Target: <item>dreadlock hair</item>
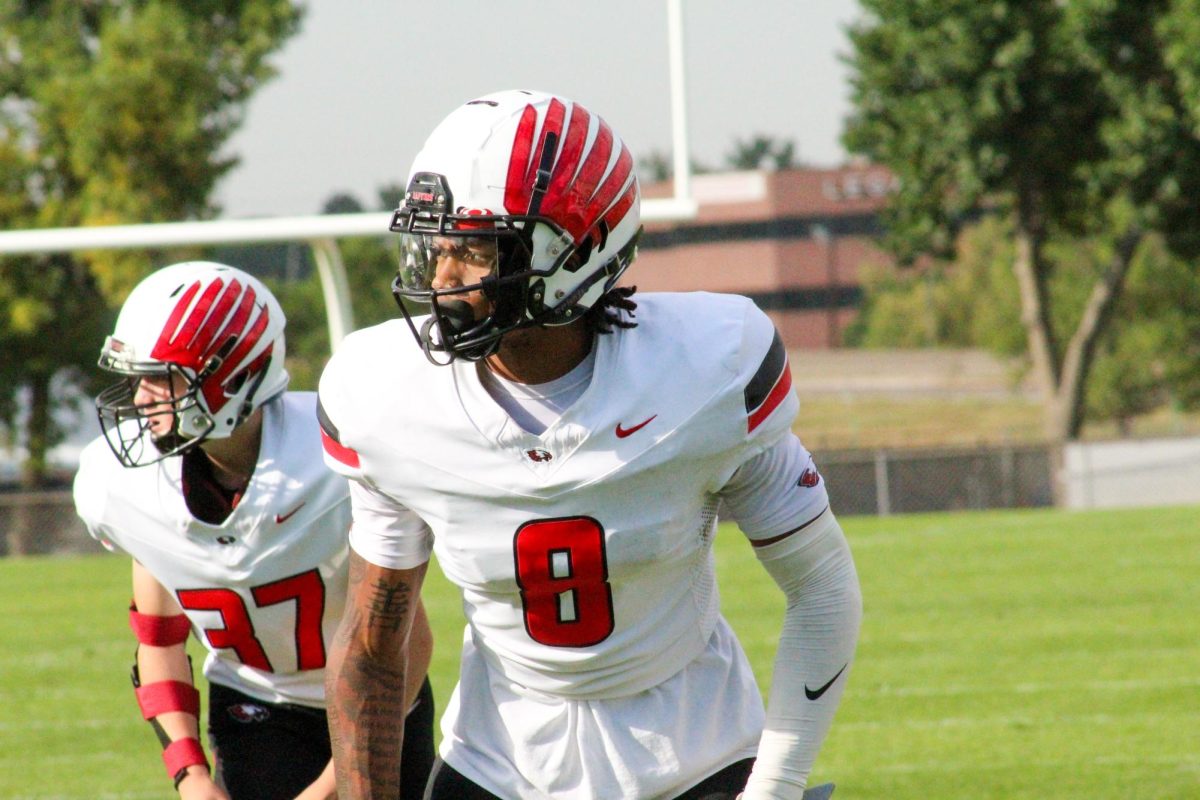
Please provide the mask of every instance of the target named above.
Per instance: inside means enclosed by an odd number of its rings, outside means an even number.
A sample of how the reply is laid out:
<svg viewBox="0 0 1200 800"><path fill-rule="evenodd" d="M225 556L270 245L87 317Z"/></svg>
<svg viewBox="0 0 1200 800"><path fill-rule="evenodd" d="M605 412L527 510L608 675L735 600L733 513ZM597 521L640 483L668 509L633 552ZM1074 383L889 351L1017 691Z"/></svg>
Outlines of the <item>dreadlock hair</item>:
<svg viewBox="0 0 1200 800"><path fill-rule="evenodd" d="M587 312L584 318L590 332L601 334L611 334L615 328L628 329L636 327L637 323L633 318L637 303L631 299L637 288L636 286L619 286L611 289L603 295L599 299Z"/></svg>

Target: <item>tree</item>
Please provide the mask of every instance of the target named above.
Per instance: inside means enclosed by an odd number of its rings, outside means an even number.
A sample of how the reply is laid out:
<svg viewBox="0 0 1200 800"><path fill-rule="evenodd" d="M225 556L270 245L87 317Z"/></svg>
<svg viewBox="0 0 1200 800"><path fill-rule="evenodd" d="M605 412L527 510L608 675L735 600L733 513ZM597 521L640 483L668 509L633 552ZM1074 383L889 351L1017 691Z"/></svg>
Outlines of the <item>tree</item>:
<svg viewBox="0 0 1200 800"><path fill-rule="evenodd" d="M778 141L773 137L762 134L756 134L745 140L737 139L731 151L725 155L725 165L737 170L755 170L764 169L774 171L790 169L797 167L794 141Z"/></svg>
<svg viewBox="0 0 1200 800"><path fill-rule="evenodd" d="M1010 219L990 216L966 228L957 241L954 261L930 260L917 268L900 270L881 266L863 273L864 303L846 338L849 344L870 347L980 347L1004 357L1019 358L1027 355L1027 344L1022 325L1019 289L1011 269L1014 250ZM1125 431L1134 417L1167 404L1183 409L1200 407L1200 272L1167 250L1161 236L1153 235L1140 248L1130 267L1127 286L1100 341L1085 397L1085 416L1090 421L1113 420ZM1105 255L1083 241L1055 240L1046 243L1056 268L1048 290L1057 314L1078 314L1093 276ZM1078 320L1055 318L1056 329L1070 329Z"/></svg>
<svg viewBox="0 0 1200 800"><path fill-rule="evenodd" d="M239 124L246 101L273 73L266 60L297 28L301 11L285 0L198 0L186 3L149 3L120 0L100 3L71 0L29 0L0 5L0 226L11 229L202 219L216 213L209 199L214 185L237 161L219 151ZM36 486L46 478L46 452L59 435L53 422L51 380L77 386L87 379L115 307L135 282L168 254L110 251L5 259L0 304L0 370L5 424L14 425L17 394L28 395L30 410L22 437L29 454L23 469L23 483Z"/></svg>
<svg viewBox="0 0 1200 800"><path fill-rule="evenodd" d="M1195 24L1199 0L996 0L982 4L965 0L934 4L917 0L862 0L866 18L850 31L854 112L845 132L846 146L892 168L900 183L887 212L888 244L905 262L922 253L951 253L962 226L983 211L1007 218L1012 230L1012 271L1018 287L1027 354L1043 389L1047 435L1056 443L1078 437L1083 422L1087 381L1126 284L1131 264L1150 231L1158 232L1169 249L1186 257L1199 253L1200 139L1200 27ZM1071 267L1050 245L1061 238L1086 243L1095 257L1082 264L1071 292L1052 292L1053 277Z"/></svg>
<svg viewBox="0 0 1200 800"><path fill-rule="evenodd" d="M359 213L365 210L362 205L352 194L342 192L333 195L323 203L321 214L338 214Z"/></svg>
<svg viewBox="0 0 1200 800"><path fill-rule="evenodd" d="M651 150L648 154L637 159L637 170L639 179L643 184L662 183L672 179L674 172L674 162L670 153L655 149ZM693 158L688 161L692 174L701 174L710 173L714 170Z"/></svg>

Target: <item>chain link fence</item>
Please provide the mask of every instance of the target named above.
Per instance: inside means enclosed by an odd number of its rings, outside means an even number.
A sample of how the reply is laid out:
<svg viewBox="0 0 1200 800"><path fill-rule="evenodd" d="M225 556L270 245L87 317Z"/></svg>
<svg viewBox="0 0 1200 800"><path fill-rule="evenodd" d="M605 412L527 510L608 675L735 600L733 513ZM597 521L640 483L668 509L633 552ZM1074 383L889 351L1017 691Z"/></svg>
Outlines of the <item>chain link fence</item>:
<svg viewBox="0 0 1200 800"><path fill-rule="evenodd" d="M946 449L847 451L814 452L814 458L828 486L832 506L839 515L884 515L898 513L1046 506L1053 505L1052 464L1050 449L1045 446L1001 446Z"/></svg>
<svg viewBox="0 0 1200 800"><path fill-rule="evenodd" d="M0 492L0 556L32 555L106 552L102 546L87 533L84 526L75 513L71 492L65 489L34 492Z"/></svg>
<svg viewBox="0 0 1200 800"><path fill-rule="evenodd" d="M827 483L833 507L841 516L1053 506L1052 451L1047 445L924 449L891 449L815 452L814 458ZM1064 450L1065 507L1076 508L1200 503L1200 438L1071 444ZM0 556L106 552L87 532L76 516L70 490L56 489L39 492L0 491Z"/></svg>
<svg viewBox="0 0 1200 800"><path fill-rule="evenodd" d="M1000 447L992 449L890 450L815 453L819 469L827 481L834 509L841 515L862 515L1052 505L1049 450L1043 447ZM90 537L75 514L70 490L58 489L41 492L0 492L0 556L106 552L101 545Z"/></svg>

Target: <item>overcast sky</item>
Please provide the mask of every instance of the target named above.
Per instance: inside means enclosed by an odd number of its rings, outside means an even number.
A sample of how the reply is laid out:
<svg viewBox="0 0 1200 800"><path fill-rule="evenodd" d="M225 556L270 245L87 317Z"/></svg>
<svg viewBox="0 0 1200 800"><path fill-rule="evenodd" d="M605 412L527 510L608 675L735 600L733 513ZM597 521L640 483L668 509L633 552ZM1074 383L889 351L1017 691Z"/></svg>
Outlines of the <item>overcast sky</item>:
<svg viewBox="0 0 1200 800"><path fill-rule="evenodd" d="M218 187L217 199L227 217L315 214L332 194L346 191L371 206L381 185L404 181L413 156L432 127L461 102L498 89L529 88L564 94L602 116L623 136L638 159L656 150L668 155L671 143L666 0L466 0L420 3L401 0L310 0L302 29L273 59L280 74L251 99L243 126L226 148L242 162ZM718 166L735 141L760 133L794 141L802 161L822 165L836 164L845 157L838 140L847 106L846 70L838 58L849 50L844 30L857 14L856 0L683 0L689 137L693 159Z"/></svg>

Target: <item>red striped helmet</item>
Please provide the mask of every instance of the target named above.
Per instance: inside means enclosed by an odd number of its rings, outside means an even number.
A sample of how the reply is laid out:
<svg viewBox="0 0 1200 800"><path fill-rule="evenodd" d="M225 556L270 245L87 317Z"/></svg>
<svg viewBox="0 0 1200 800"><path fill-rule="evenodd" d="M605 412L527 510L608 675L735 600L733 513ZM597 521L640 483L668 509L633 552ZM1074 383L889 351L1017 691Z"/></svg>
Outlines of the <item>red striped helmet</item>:
<svg viewBox="0 0 1200 800"><path fill-rule="evenodd" d="M105 340L99 361L101 368L124 377L99 395L96 402L102 430L117 457L128 466L145 465L188 450L208 438L225 438L258 407L287 388L288 374L285 369L284 314L275 296L256 278L233 267L211 262L195 261L172 265L154 272L135 287L121 309L114 332ZM172 379L177 388L168 403L137 403L138 381L151 377ZM174 416L169 435L151 435L150 418L167 414Z"/></svg>
<svg viewBox="0 0 1200 800"><path fill-rule="evenodd" d="M567 324L579 318L613 287L634 257L640 226L640 192L630 151L605 121L571 100L539 92L511 90L484 96L461 105L436 127L413 162L404 200L393 216L391 229L400 234L400 267L392 288L411 327L427 353L478 360L495 351L503 334L525 326ZM460 250L486 244L475 253L494 253L494 262L485 275L464 286L433 288L438 261L458 241ZM467 293L482 291L491 303L482 319L461 300ZM430 317L418 326L404 300L430 306Z"/></svg>

